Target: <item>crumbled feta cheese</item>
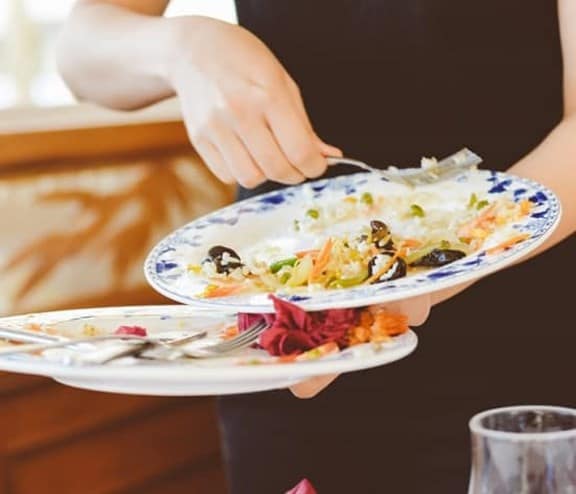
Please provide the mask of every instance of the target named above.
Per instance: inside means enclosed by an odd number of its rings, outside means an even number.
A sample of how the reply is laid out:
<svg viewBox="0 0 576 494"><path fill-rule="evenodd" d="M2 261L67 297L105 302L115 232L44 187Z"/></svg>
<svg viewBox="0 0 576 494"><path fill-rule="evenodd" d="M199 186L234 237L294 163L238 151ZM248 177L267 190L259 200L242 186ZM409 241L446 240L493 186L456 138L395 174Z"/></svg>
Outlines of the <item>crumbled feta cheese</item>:
<svg viewBox="0 0 576 494"><path fill-rule="evenodd" d="M421 162L421 168L425 169L427 168L431 168L436 167L438 163L437 159L432 157L433 158L422 157Z"/></svg>

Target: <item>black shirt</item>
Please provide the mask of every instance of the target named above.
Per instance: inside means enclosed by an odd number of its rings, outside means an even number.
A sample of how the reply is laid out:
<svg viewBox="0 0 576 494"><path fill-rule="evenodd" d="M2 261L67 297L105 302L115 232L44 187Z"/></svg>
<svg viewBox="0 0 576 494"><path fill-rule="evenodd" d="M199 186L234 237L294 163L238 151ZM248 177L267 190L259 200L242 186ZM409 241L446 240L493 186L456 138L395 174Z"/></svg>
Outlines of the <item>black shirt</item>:
<svg viewBox="0 0 576 494"><path fill-rule="evenodd" d="M454 299L434 308L428 323L417 331L420 341L417 351L403 361L377 369L343 376L313 401L295 400L287 391L232 397L221 401L225 447L233 494L280 492L307 475L322 493L447 493L466 492L469 448L467 422L476 411L509 404L542 403L576 406L571 377L575 371L576 326L572 312L573 292L561 288L576 275L573 258L575 242L573 238L538 258L486 278ZM466 145L484 157L484 167L505 170L538 145L562 118L562 69L556 1L546 0L238 0L239 22L263 40L273 51L300 86L314 127L324 140L342 148L346 155L377 165L416 165L421 156L443 157ZM268 183L249 194L277 186Z"/></svg>
<svg viewBox="0 0 576 494"><path fill-rule="evenodd" d="M487 167L505 170L538 144L560 119L562 114L561 58L556 3L551 0L366 0L243 0L237 2L239 21L268 45L300 86L309 114L318 133L324 140L342 148L345 153L376 165L416 165L421 156L444 156L466 145L483 156Z"/></svg>

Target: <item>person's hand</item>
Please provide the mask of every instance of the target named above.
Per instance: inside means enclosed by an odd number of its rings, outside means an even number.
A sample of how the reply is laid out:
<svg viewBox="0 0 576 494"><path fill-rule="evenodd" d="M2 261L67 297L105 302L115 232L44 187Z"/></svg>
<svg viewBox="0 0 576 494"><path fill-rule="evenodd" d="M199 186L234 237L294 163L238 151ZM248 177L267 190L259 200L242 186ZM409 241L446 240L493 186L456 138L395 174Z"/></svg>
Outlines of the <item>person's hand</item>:
<svg viewBox="0 0 576 494"><path fill-rule="evenodd" d="M421 325L426 321L429 315L431 307L431 295L423 295L383 305L388 310L398 313L405 314L408 318L408 324L413 327ZM291 392L298 398L311 398L315 396L319 393L335 380L338 376L336 373L330 375L320 376L308 379L290 387Z"/></svg>
<svg viewBox="0 0 576 494"><path fill-rule="evenodd" d="M236 182L251 189L267 179L284 184L297 184L308 178L316 178L323 174L327 166L325 157L342 155L339 150L324 143L315 133L307 116L298 87L268 48L252 34L241 27L212 19L197 17L172 18L177 27L176 54L170 65L169 79L180 99L184 120L191 142L214 174L222 181L228 183Z"/></svg>

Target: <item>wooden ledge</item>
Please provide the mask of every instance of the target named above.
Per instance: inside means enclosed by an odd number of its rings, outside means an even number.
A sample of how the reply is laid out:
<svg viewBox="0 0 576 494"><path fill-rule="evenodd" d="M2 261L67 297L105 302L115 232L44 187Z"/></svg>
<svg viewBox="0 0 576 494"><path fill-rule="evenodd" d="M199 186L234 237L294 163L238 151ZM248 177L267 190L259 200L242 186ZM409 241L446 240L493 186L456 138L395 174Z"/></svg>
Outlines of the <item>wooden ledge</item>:
<svg viewBox="0 0 576 494"><path fill-rule="evenodd" d="M25 107L0 110L0 135L26 134L31 133L116 126L137 125L152 123L181 121L181 116L178 104L176 99L171 99L145 109L129 112L115 111L85 103L58 107Z"/></svg>
<svg viewBox="0 0 576 494"><path fill-rule="evenodd" d="M37 163L133 155L139 155L169 150L190 150L190 144L175 101L170 102L137 112L116 112L85 105L56 108L17 109L0 112L0 169L19 168Z"/></svg>

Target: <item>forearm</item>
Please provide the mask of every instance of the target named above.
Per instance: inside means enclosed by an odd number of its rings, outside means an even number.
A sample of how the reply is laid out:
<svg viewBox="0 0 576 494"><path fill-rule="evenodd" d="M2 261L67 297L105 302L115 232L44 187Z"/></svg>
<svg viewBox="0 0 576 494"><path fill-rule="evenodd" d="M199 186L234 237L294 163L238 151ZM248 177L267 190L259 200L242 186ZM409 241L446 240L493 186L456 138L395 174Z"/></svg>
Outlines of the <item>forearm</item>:
<svg viewBox="0 0 576 494"><path fill-rule="evenodd" d="M547 137L540 145L507 171L512 174L532 179L550 188L560 199L563 210L562 218L559 226L547 241L522 261L540 253L573 234L576 228L576 113L565 118ZM473 283L469 283L438 292L432 295L432 304L440 303L454 296L469 287Z"/></svg>
<svg viewBox="0 0 576 494"><path fill-rule="evenodd" d="M148 105L172 95L173 91L166 79L166 67L171 58L174 35L171 20L160 16L134 12L126 8L102 2L92 2L84 1L76 6L59 42L58 59L60 70L68 85L79 99L90 100L109 107L121 109L132 109Z"/></svg>
<svg viewBox="0 0 576 494"><path fill-rule="evenodd" d="M549 239L538 249L531 254L535 255L556 244L576 231L576 112L566 117L548 136L537 148L516 164L509 169L510 173L520 176L530 178L545 185L558 195L562 205L562 218L559 226Z"/></svg>

